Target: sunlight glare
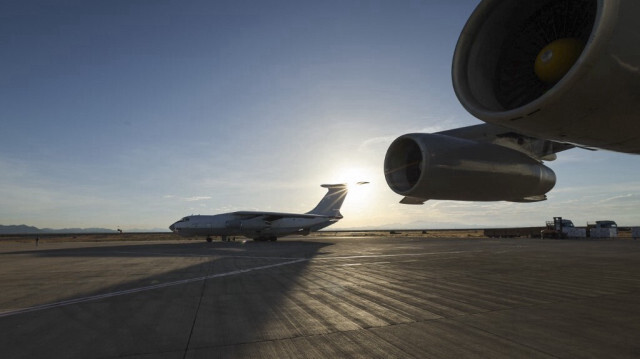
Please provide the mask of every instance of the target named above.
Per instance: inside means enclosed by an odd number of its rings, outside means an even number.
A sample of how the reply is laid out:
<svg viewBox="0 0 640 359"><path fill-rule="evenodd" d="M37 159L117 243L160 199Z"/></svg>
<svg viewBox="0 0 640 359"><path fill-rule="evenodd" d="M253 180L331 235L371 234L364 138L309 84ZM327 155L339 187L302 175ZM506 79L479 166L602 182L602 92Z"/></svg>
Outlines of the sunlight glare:
<svg viewBox="0 0 640 359"><path fill-rule="evenodd" d="M371 201L370 201L372 192L371 188L371 184L357 184L361 182L369 182L375 177L373 169L353 167L346 168L343 168L335 172L330 178L334 179L332 183L346 183L349 191L343 207L343 212L347 213L351 212L352 215L358 212L361 212L371 205Z"/></svg>

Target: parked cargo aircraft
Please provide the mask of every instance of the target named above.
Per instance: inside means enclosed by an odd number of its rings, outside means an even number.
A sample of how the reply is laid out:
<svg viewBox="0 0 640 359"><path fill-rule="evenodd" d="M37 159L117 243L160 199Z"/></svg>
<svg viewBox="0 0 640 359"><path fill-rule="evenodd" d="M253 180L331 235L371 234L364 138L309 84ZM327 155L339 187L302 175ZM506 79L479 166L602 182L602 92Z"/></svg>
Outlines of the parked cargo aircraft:
<svg viewBox="0 0 640 359"><path fill-rule="evenodd" d="M430 199L476 201L536 202L546 199L546 193L555 186L555 173L542 162L556 159L556 153L575 147L596 148L640 155L640 34L637 23L640 16L640 0L483 0L469 18L459 38L453 58L452 73L454 90L462 105L473 115L487 123L430 134L410 133L397 138L389 147L384 163L386 181L392 190L405 197L399 202L407 204L421 204Z"/></svg>
<svg viewBox="0 0 640 359"><path fill-rule="evenodd" d="M340 212L341 205L344 201L348 191L347 184L324 184L320 186L329 189L315 208L308 212L303 214L272 212L240 211L215 215L194 215L185 217L171 225L169 229L173 232L183 236L206 236L208 242L212 242L212 236L220 236L222 241L226 241L232 236L244 236L259 241L276 241L278 237L295 234L307 235L311 232L324 228L335 223L343 217ZM358 186L369 182L357 182Z"/></svg>

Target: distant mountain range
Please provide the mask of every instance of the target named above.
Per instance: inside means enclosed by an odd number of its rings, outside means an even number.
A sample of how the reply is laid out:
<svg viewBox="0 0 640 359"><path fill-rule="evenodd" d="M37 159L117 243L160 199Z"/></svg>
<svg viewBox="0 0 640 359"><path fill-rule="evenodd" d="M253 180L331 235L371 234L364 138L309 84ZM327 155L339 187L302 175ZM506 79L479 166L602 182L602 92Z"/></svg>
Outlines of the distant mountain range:
<svg viewBox="0 0 640 359"><path fill-rule="evenodd" d="M21 225L0 225L0 234L19 234L58 233L117 233L116 230L101 228L73 228L57 229L45 228L41 229L33 226Z"/></svg>
<svg viewBox="0 0 640 359"><path fill-rule="evenodd" d="M116 230L101 228L75 228L55 229L45 228L41 229L36 227L24 225L0 225L0 234L26 234L67 233L117 233Z"/></svg>

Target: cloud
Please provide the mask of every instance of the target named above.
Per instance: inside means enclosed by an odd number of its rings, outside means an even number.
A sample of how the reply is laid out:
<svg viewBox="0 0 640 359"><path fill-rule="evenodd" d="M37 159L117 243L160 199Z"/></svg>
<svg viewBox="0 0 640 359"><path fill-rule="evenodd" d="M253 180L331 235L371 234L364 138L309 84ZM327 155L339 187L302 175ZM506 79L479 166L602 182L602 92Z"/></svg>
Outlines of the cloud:
<svg viewBox="0 0 640 359"><path fill-rule="evenodd" d="M183 201L192 202L207 200L213 198L210 196L197 196L185 197L181 197L174 195L165 195L161 198L166 199L175 199Z"/></svg>
<svg viewBox="0 0 640 359"><path fill-rule="evenodd" d="M182 198L184 200L190 202L205 200L211 199L213 197L207 196L194 196L190 197Z"/></svg>
<svg viewBox="0 0 640 359"><path fill-rule="evenodd" d="M425 123L430 125L419 127L414 125L414 126L407 127L391 135L379 136L369 138L361 142L358 148L359 152L379 151L386 152L387 147L398 137L404 134L411 133L434 133L466 125L467 124L462 124L452 118L446 118L433 115L430 115L402 122L406 122Z"/></svg>
<svg viewBox="0 0 640 359"><path fill-rule="evenodd" d="M380 136L376 137L370 138L361 143L358 148L358 152L368 152L381 146L386 146L390 145L393 140L394 140L396 136Z"/></svg>
<svg viewBox="0 0 640 359"><path fill-rule="evenodd" d="M623 194L625 195L620 195L604 199L599 202L600 204L613 203L618 203L622 202L626 203L631 202L636 202L640 201L640 195L636 194Z"/></svg>

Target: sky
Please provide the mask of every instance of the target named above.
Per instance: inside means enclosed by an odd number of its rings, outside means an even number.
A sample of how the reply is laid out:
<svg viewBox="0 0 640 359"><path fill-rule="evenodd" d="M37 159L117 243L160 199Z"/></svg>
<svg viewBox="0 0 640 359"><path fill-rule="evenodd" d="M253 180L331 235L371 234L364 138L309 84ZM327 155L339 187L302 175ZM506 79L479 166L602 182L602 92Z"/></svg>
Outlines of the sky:
<svg viewBox="0 0 640 359"><path fill-rule="evenodd" d="M640 225L640 156L576 149L560 153L557 160L546 164L555 171L559 180L545 202L533 203L429 201L420 207L399 204L400 197L387 187L383 172L383 158L392 139L409 132L431 132L482 123L466 112L455 97L451 82L451 62L458 35L479 0L325 0L142 1L138 0L90 1L8 1L0 4L0 225L25 224L45 228L165 229L176 220L189 214L213 214L238 210L305 212L313 208L326 191L319 184L364 180L372 183L350 191L341 211L345 218L331 229L420 228L456 228L538 226L557 215L572 219L577 226L601 219L615 219L619 225Z"/></svg>

